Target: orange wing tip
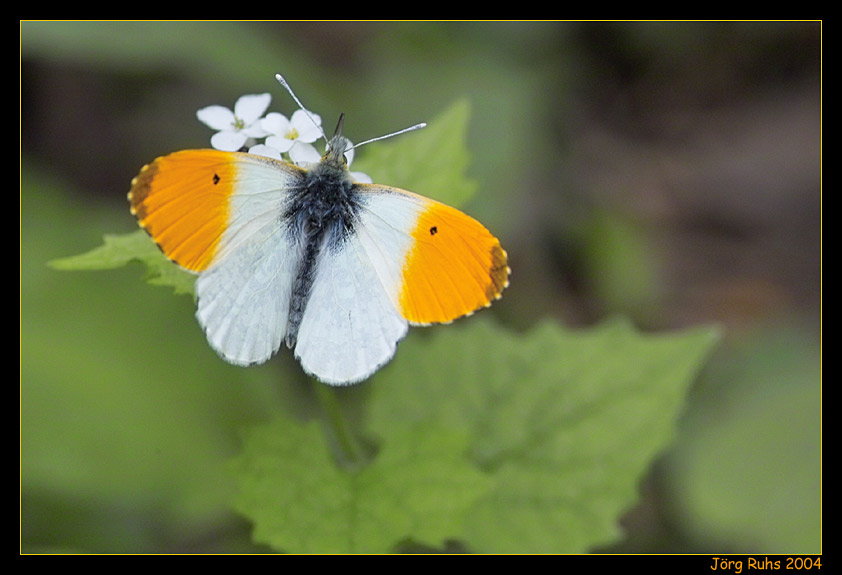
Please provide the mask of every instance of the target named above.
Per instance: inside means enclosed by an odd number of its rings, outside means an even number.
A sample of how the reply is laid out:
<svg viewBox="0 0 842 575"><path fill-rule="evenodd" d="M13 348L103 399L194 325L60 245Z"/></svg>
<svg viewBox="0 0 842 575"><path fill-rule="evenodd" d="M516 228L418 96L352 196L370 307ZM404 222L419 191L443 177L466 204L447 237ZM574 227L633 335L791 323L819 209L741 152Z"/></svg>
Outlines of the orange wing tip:
<svg viewBox="0 0 842 575"><path fill-rule="evenodd" d="M128 197L131 213L136 217L141 228L145 230L169 259L189 271L199 272L207 268L214 259L220 239L229 222L229 204L233 189L237 168L230 156L200 150L179 152L158 158L143 167L132 181Z"/></svg>
<svg viewBox="0 0 842 575"><path fill-rule="evenodd" d="M146 219L146 214L143 203L149 195L151 187L151 183L155 173L149 173L151 168L159 160L157 159L151 163L144 165L138 174L131 181L131 187L127 195L130 205L130 213L137 217L139 225L146 230L146 227L142 221Z"/></svg>
<svg viewBox="0 0 842 575"><path fill-rule="evenodd" d="M503 290L508 287L511 270L508 264L508 254L498 242L492 250L492 265L490 271L490 276L492 283L490 287L494 288L489 295L492 295L494 300L501 299Z"/></svg>
<svg viewBox="0 0 842 575"><path fill-rule="evenodd" d="M509 284L508 256L497 238L491 235L479 222L452 208L434 203L420 218L413 236L416 241L408 256L404 269L404 282L399 299L401 314L413 325L447 324L461 317L471 316L475 311L488 307L502 296L502 292Z"/></svg>

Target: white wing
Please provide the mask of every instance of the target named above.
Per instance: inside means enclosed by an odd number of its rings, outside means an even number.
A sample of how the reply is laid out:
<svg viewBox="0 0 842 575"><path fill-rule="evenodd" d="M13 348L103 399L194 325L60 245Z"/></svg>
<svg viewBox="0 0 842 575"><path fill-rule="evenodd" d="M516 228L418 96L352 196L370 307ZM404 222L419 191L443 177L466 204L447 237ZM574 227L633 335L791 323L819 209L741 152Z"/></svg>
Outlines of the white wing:
<svg viewBox="0 0 842 575"><path fill-rule="evenodd" d="M367 192L361 199L363 206L358 215L353 234L344 241L341 249L324 249L319 260L311 294L304 312L294 353L306 371L324 382L336 385L350 384L367 378L393 357L397 344L406 335L408 324L395 305L402 281L402 266L411 243L411 236L406 232L414 227L420 206L404 197L389 193L385 189L366 186Z"/></svg>
<svg viewBox="0 0 842 575"><path fill-rule="evenodd" d="M286 227L281 225L281 218L288 199L287 188L301 176L297 169L287 164L244 155L231 203L229 225L220 242L219 252L212 265L199 275L196 284L198 307L196 315L206 334L210 345L229 362L240 365L261 363L269 359L279 348L286 333L291 289L301 255L299 248L291 242Z"/></svg>

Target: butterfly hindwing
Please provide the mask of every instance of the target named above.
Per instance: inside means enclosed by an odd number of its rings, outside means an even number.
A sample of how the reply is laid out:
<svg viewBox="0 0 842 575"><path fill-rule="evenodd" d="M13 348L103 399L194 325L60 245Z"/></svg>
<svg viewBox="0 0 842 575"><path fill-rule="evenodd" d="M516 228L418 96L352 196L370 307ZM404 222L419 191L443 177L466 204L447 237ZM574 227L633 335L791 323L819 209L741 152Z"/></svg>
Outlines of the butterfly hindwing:
<svg viewBox="0 0 842 575"><path fill-rule="evenodd" d="M407 333L407 322L396 309L378 272L378 264L361 240L365 233L362 229L359 234L349 235L338 249L325 248L320 255L313 284L298 333L295 354L304 369L326 383L341 384L353 383L367 378L394 355L398 341Z"/></svg>

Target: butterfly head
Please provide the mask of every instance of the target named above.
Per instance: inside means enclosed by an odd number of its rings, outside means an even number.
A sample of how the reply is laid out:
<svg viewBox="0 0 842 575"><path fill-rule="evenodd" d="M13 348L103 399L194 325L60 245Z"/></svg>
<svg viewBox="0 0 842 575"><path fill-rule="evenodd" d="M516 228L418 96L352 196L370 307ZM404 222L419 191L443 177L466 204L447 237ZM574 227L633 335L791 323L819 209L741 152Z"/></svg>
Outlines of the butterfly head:
<svg viewBox="0 0 842 575"><path fill-rule="evenodd" d="M340 116L333 136L327 142L325 154L322 158L322 162L337 166L347 167L348 161L345 153L350 150L352 146L350 141L342 135L342 131L344 122L344 112Z"/></svg>

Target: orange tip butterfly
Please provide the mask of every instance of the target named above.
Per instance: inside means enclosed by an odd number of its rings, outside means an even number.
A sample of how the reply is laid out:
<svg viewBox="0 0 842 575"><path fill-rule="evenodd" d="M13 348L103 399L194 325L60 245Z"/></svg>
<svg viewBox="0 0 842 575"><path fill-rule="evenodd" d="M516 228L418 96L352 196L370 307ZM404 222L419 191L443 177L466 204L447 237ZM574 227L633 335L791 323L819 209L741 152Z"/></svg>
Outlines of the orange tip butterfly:
<svg viewBox="0 0 842 575"><path fill-rule="evenodd" d="M491 304L508 285L507 255L496 238L479 222L452 207L401 189L352 181L345 156L351 143L342 136L342 116L320 162L307 169L282 161L253 154L206 149L181 151L153 160L134 178L128 195L131 211L167 257L196 275L197 318L212 348L229 363L246 366L266 362L285 342L308 374L329 385L353 384L369 377L392 358L409 325L445 324ZM304 110L284 79L278 74L277 79Z"/></svg>

